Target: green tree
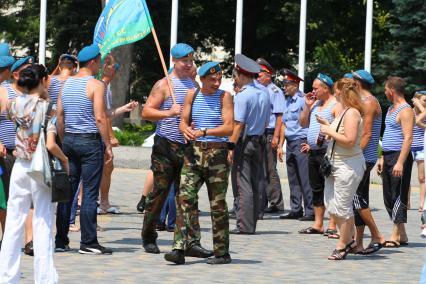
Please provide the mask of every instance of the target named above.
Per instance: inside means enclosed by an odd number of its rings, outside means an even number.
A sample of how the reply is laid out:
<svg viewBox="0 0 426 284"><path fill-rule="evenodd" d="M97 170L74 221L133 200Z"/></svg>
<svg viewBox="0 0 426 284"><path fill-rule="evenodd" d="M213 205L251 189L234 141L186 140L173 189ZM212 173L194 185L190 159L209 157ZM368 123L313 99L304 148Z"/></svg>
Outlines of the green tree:
<svg viewBox="0 0 426 284"><path fill-rule="evenodd" d="M398 76L405 78L407 82L407 92L411 95L418 90L426 88L426 46L423 41L426 37L426 3L422 0L392 0L393 7L390 13L390 21L388 25L391 37L386 43L383 52L380 57L381 61L377 71L383 80L389 75Z"/></svg>

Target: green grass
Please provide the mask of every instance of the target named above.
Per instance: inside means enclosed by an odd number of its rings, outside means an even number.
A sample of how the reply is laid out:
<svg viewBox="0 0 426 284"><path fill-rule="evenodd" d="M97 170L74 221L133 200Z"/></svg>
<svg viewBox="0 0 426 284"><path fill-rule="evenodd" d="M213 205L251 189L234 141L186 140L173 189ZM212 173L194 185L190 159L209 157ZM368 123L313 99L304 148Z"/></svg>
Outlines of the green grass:
<svg viewBox="0 0 426 284"><path fill-rule="evenodd" d="M125 123L122 131L114 131L116 137L118 140L120 145L125 146L140 146L144 143L145 139L151 135L155 130L155 125L151 123L148 123L141 126L141 125Z"/></svg>

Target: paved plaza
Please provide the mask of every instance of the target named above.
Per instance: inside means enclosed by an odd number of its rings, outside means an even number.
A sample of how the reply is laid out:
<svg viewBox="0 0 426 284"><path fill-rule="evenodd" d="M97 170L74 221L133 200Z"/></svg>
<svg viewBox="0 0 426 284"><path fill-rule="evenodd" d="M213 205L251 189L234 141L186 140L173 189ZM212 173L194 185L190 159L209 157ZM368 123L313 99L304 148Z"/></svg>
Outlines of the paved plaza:
<svg viewBox="0 0 426 284"><path fill-rule="evenodd" d="M70 233L72 251L67 253L55 253L55 262L61 283L418 283L424 259L425 243L419 236L420 230L420 215L417 211L419 196L418 188L413 188L411 196L413 210L409 210L408 233L410 246L396 249L383 249L374 255L368 256L349 255L345 261L328 261L327 256L333 251L336 241L317 235L301 235L296 232L311 223L289 220L279 220L276 215L270 215L264 220L259 221L256 235L231 235L231 255L233 260L230 265L214 266L207 265L204 259L186 258L187 265L177 266L166 262L163 258L163 252L171 250L173 233L159 232L158 243L162 253L158 255L146 254L143 250L140 237L143 215L136 213L136 205L139 200L147 169L129 169L117 168L113 175L111 194L112 203L120 207L122 215L103 215L98 217L98 222L105 231L99 232L99 240L103 245L113 248L114 252L113 256L91 256L78 254L80 233ZM374 217L385 236L390 236L391 224L384 209L381 186L373 183L370 196ZM202 234L202 245L207 248L212 248L211 223L206 188L200 189L200 219ZM22 283L33 283L32 258L24 255L22 259ZM282 182L286 208L288 204L289 187L284 174L284 167L281 163ZM232 204L232 190L229 186L228 195L228 205ZM235 220L230 220L231 230L235 225ZM116 155L118 165L120 162L120 155ZM127 158L136 158L131 155L126 155ZM150 151L142 150L144 155ZM145 165L147 160L140 164Z"/></svg>

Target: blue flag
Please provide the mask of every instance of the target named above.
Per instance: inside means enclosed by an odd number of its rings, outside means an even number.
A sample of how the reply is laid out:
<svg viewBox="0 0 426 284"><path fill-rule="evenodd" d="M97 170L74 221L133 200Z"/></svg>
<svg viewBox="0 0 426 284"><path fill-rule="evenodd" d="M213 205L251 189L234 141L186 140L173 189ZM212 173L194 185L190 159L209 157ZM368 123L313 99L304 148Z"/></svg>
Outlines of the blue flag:
<svg viewBox="0 0 426 284"><path fill-rule="evenodd" d="M99 45L102 58L105 56L115 47L132 43L141 39L150 33L153 25L145 0L110 0L102 12L95 28L93 42Z"/></svg>

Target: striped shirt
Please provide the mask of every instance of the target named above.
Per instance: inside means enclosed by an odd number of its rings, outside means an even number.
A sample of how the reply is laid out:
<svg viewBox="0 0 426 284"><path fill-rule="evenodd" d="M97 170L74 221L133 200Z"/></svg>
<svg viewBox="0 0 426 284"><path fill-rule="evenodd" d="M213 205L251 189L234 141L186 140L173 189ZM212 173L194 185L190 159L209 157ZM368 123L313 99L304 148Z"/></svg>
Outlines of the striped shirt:
<svg viewBox="0 0 426 284"><path fill-rule="evenodd" d="M57 103L58 97L62 87L65 81L61 81L57 76L52 76L51 79L49 89L48 88L49 97L53 105L56 105Z"/></svg>
<svg viewBox="0 0 426 284"><path fill-rule="evenodd" d="M391 113L390 111L393 107L389 107L385 120L385 130L383 135L382 144L382 151L400 151L404 139L401 125L397 123L396 118L398 114L402 109L406 108L410 108L409 104L405 103L398 107L396 110Z"/></svg>
<svg viewBox="0 0 426 284"><path fill-rule="evenodd" d="M94 77L92 76L79 78L71 77L65 82L61 98L63 110L64 110L65 132L72 133L99 133L94 115L93 103L87 96L86 90L88 81Z"/></svg>
<svg viewBox="0 0 426 284"><path fill-rule="evenodd" d="M319 103L316 103L311 111L310 118L310 122L308 131L307 136L307 142L312 150L320 150L318 149L327 150L328 140L324 139L323 145L319 148L316 143L320 130L320 125L316 119L316 115L326 119L331 124L334 119L332 112L332 110L336 104L336 101L332 101L326 108L324 108L320 111L318 110L319 106Z"/></svg>
<svg viewBox="0 0 426 284"><path fill-rule="evenodd" d="M6 115L6 111L5 113L0 114L0 140L3 145L9 150L11 150L15 149L15 145L16 131L15 125L13 121L7 119ZM1 82L1 86L5 87L8 93L8 99L11 100L15 98L18 94L12 87L10 83L7 81Z"/></svg>
<svg viewBox="0 0 426 284"><path fill-rule="evenodd" d="M424 137L425 129L422 128L417 126L418 125L414 125L413 132L413 141L411 146L411 150L414 151L418 151L423 150L424 146ZM422 122L425 123L425 121Z"/></svg>
<svg viewBox="0 0 426 284"><path fill-rule="evenodd" d="M364 157L366 162L373 163L377 162L378 156L378 147L381 129L382 121L382 111L378 116L374 118L371 132L371 136L370 140L368 144L365 148L363 152ZM366 100L373 99L378 103L377 98L371 95L363 99L364 101Z"/></svg>
<svg viewBox="0 0 426 284"><path fill-rule="evenodd" d="M208 129L214 128L223 125L222 114L222 102L221 102L224 91L219 89L215 94L209 95L205 95L199 92L193 103L192 108L192 120L195 124L195 129L207 128ZM228 142L228 137L207 136L205 137L199 137L196 139L197 141L218 142Z"/></svg>
<svg viewBox="0 0 426 284"><path fill-rule="evenodd" d="M185 143L184 137L179 130L180 119L181 120L180 116L176 116L159 120L157 124L156 134L169 140L180 143ZM184 102L185 97L188 90L195 88L194 82L190 79L179 79L172 77L171 78L173 89L174 94L176 99L176 103L182 106ZM169 96L163 103L160 108L160 110L169 110L173 104L171 96Z"/></svg>

